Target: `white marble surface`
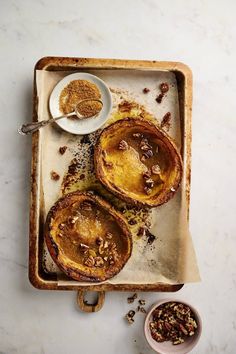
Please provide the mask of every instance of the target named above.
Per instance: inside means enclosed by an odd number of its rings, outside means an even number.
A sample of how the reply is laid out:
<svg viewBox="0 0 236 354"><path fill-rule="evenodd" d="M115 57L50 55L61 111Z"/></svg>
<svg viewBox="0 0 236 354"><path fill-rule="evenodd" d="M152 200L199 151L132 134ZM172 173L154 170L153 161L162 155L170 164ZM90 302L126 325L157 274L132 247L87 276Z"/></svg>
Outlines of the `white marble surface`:
<svg viewBox="0 0 236 354"><path fill-rule="evenodd" d="M0 0L0 104L1 126L0 153L1 159L0 170L1 192L0 275L0 354L24 354L89 354L93 353L114 354L152 354L143 339L141 315L132 327L128 327L122 318L127 309L126 294L116 293L107 294L104 308L97 314L85 314L77 311L75 305L75 293L38 291L29 284L27 277L29 174L30 158L30 138L17 135L16 128L31 116L32 82L33 66L40 57L48 55L151 59L184 61L192 68L194 77L193 134L192 188L191 195L191 230L201 270L202 283L186 285L176 296L189 301L199 309L203 320L203 336L193 353L236 353L236 272L235 241L236 227L235 218L236 200L234 191L236 167L236 124L235 120L236 102L236 48L235 1L205 0L160 1L156 0L105 0L93 1L71 0L65 1L53 0L24 1ZM171 296L151 293L144 295L149 304L160 298Z"/></svg>

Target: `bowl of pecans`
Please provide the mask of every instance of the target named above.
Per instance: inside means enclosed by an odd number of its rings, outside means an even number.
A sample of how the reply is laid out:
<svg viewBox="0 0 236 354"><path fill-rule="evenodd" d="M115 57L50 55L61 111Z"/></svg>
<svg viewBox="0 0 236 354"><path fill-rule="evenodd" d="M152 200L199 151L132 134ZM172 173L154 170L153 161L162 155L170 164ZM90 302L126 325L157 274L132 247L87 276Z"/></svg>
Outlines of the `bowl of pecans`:
<svg viewBox="0 0 236 354"><path fill-rule="evenodd" d="M154 305L146 316L144 327L145 336L150 346L159 354L182 354L189 353L196 345L201 335L202 326L200 317L196 309L195 309L188 303L176 300L161 300Z"/></svg>

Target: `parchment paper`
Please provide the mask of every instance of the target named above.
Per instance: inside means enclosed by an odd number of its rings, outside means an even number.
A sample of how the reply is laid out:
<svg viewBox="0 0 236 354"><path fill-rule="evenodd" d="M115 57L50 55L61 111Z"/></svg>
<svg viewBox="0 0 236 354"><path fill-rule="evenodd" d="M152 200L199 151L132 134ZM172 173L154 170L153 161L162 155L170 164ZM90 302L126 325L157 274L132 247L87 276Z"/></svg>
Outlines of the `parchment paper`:
<svg viewBox="0 0 236 354"><path fill-rule="evenodd" d="M182 184L174 198L162 206L152 209L152 219L151 232L157 237L152 245L147 245L146 239L134 238L133 252L128 262L120 273L107 282L114 284L151 284L159 282L174 284L200 281L200 278L196 258L188 226L187 213L184 185L184 176ZM177 83L174 74L169 72L109 70L89 70L89 72L103 79L113 91L113 109L116 110L117 105L126 94L139 103L144 105L156 118L159 123L166 112L172 112L172 123L168 133L174 140L179 149L181 145L180 122L179 113ZM63 176L74 156L73 153L81 137L70 134L63 131L55 125L49 125L40 130L41 154L41 181L43 190L45 207L44 214L45 218L49 209L61 195L61 184ZM36 71L36 79L38 96L39 100L38 113L39 120L49 119L50 115L48 107L48 102L51 92L58 81L71 72L64 72ZM65 277L54 263L45 246L43 263L48 272L57 272L60 285L78 283ZM170 89L162 104L158 105L155 100L160 82L166 82L170 83ZM60 180L56 182L51 180L50 173L53 169L60 175ZM60 155L58 151L59 147L64 145L68 147L66 154ZM146 95L142 93L144 86L152 90ZM91 283L79 283L88 285Z"/></svg>

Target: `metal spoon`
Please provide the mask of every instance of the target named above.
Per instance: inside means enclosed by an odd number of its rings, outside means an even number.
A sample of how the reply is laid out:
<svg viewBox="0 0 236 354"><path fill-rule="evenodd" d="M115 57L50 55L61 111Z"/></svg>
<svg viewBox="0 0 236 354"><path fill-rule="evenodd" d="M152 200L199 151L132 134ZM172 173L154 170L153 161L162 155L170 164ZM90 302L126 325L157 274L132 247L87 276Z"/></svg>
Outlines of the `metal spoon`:
<svg viewBox="0 0 236 354"><path fill-rule="evenodd" d="M73 112L54 118L50 118L50 119L37 122L32 122L27 124L23 124L18 130L18 132L22 135L26 135L35 132L41 128L47 125L63 118L67 118L71 116L76 115L78 119L83 119L87 118L96 117L100 111L94 115L88 116L84 116L79 113L79 108L81 104L87 101L99 102L103 107L103 102L99 99L83 99L85 100L81 100L75 107L75 109Z"/></svg>

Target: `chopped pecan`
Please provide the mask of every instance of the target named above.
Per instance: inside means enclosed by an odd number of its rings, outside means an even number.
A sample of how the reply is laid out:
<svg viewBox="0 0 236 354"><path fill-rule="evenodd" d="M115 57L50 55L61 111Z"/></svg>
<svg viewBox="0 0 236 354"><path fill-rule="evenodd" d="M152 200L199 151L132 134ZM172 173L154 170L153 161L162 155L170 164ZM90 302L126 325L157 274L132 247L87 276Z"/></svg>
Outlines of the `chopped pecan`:
<svg viewBox="0 0 236 354"><path fill-rule="evenodd" d="M160 84L160 89L163 94L168 92L169 91L169 87L168 83L164 82Z"/></svg>
<svg viewBox="0 0 236 354"><path fill-rule="evenodd" d="M62 230L65 228L65 223L60 223L58 227L61 231Z"/></svg>
<svg viewBox="0 0 236 354"><path fill-rule="evenodd" d="M86 211L91 211L92 209L92 204L88 201L84 201L83 203L82 201L81 208Z"/></svg>
<svg viewBox="0 0 236 354"><path fill-rule="evenodd" d="M136 138L141 138L142 136L142 134L140 133L133 133L133 137Z"/></svg>
<svg viewBox="0 0 236 354"><path fill-rule="evenodd" d="M107 232L106 234L106 238L110 240L110 238L111 240L113 236L111 232Z"/></svg>
<svg viewBox="0 0 236 354"><path fill-rule="evenodd" d="M71 225L74 225L79 218L78 216L69 216L67 220L67 223Z"/></svg>
<svg viewBox="0 0 236 354"><path fill-rule="evenodd" d="M89 250L89 246L85 244L81 243L80 243L79 247L81 252L84 253L88 251Z"/></svg>
<svg viewBox="0 0 236 354"><path fill-rule="evenodd" d="M104 250L103 243L99 246L98 252L101 256L102 255L104 254Z"/></svg>
<svg viewBox="0 0 236 354"><path fill-rule="evenodd" d="M179 328L183 333L183 334L187 336L188 334L188 332L186 328L181 324L179 324Z"/></svg>
<svg viewBox="0 0 236 354"><path fill-rule="evenodd" d="M146 303L147 302L143 299L140 299L139 302L140 305L144 306Z"/></svg>
<svg viewBox="0 0 236 354"><path fill-rule="evenodd" d="M89 267L93 267L95 263L94 257L90 255L89 257L84 260L84 264Z"/></svg>
<svg viewBox="0 0 236 354"><path fill-rule="evenodd" d="M133 303L134 301L137 297L137 293L134 293L133 295L127 298L127 302L129 303Z"/></svg>
<svg viewBox="0 0 236 354"><path fill-rule="evenodd" d="M96 257L97 255L95 251L91 249L89 249L88 252L89 255L93 257Z"/></svg>
<svg viewBox="0 0 236 354"><path fill-rule="evenodd" d="M103 246L105 250L106 249L109 247L109 242L107 241L105 241Z"/></svg>
<svg viewBox="0 0 236 354"><path fill-rule="evenodd" d="M145 185L144 190L147 195L150 195L152 191L152 189L146 186Z"/></svg>
<svg viewBox="0 0 236 354"><path fill-rule="evenodd" d="M113 250L112 253L113 259L115 263L117 261L119 256L117 251L115 250Z"/></svg>
<svg viewBox="0 0 236 354"><path fill-rule="evenodd" d="M143 90L143 94L144 93L146 94L150 92L150 89L149 89L145 87Z"/></svg>
<svg viewBox="0 0 236 354"><path fill-rule="evenodd" d="M151 176L151 170L149 169L144 172L143 173L143 178L145 179L149 179Z"/></svg>
<svg viewBox="0 0 236 354"><path fill-rule="evenodd" d="M138 312L141 312L145 314L146 312L145 308L142 306L138 306L137 309Z"/></svg>
<svg viewBox="0 0 236 354"><path fill-rule="evenodd" d="M114 259L112 255L109 255L108 257L108 261L110 265L113 265L115 263Z"/></svg>
<svg viewBox="0 0 236 354"><path fill-rule="evenodd" d="M156 236L152 234L148 229L146 233L148 245L149 243L150 245L156 240Z"/></svg>
<svg viewBox="0 0 236 354"><path fill-rule="evenodd" d="M160 174L161 172L160 166L156 164L157 165L153 165L151 168L152 173L156 175Z"/></svg>
<svg viewBox="0 0 236 354"><path fill-rule="evenodd" d="M167 127L166 128L168 131L170 127L171 114L172 113L168 112L163 116L161 123L161 128Z"/></svg>
<svg viewBox="0 0 236 354"><path fill-rule="evenodd" d="M144 144L140 146L140 149L143 151L147 151L152 149L152 146L149 144Z"/></svg>
<svg viewBox="0 0 236 354"><path fill-rule="evenodd" d="M134 310L130 310L125 316L125 317L129 324L132 324L134 321L135 311Z"/></svg>
<svg viewBox="0 0 236 354"><path fill-rule="evenodd" d="M156 102L160 104L161 103L164 96L163 92L162 94L161 92L156 98Z"/></svg>
<svg viewBox="0 0 236 354"><path fill-rule="evenodd" d="M60 179L60 175L54 171L51 171L50 176L51 174L51 179L55 181L58 181Z"/></svg>
<svg viewBox="0 0 236 354"><path fill-rule="evenodd" d="M146 234L146 228L144 227L140 227L137 235L141 237L144 237Z"/></svg>
<svg viewBox="0 0 236 354"><path fill-rule="evenodd" d="M102 257L98 256L94 258L95 263L95 267L102 267L104 264L104 259L103 261Z"/></svg>
<svg viewBox="0 0 236 354"><path fill-rule="evenodd" d="M147 180L146 178L145 183L148 188L153 188L154 186L154 181L150 178L148 179Z"/></svg>
<svg viewBox="0 0 236 354"><path fill-rule="evenodd" d="M127 150L129 148L128 144L125 140L121 140L119 143L118 148L120 150Z"/></svg>
<svg viewBox="0 0 236 354"><path fill-rule="evenodd" d="M149 324L152 337L157 341L164 338L165 342L167 340L171 340L174 345L176 345L184 342L187 337L194 335L195 329L192 323L196 322L193 316L192 312L188 306L180 303L170 302L161 305L153 311L152 321L154 321Z"/></svg>
<svg viewBox="0 0 236 354"><path fill-rule="evenodd" d="M110 246L110 249L113 250L117 250L117 247L115 243L113 241Z"/></svg>
<svg viewBox="0 0 236 354"><path fill-rule="evenodd" d="M101 237L97 237L96 239L96 243L99 247L102 243L103 245L103 238Z"/></svg>
<svg viewBox="0 0 236 354"><path fill-rule="evenodd" d="M113 168L113 163L108 161L104 159L103 159L105 166L109 169Z"/></svg>
<svg viewBox="0 0 236 354"><path fill-rule="evenodd" d="M134 225L137 224L137 221L133 218L128 221L128 222L130 225Z"/></svg>
<svg viewBox="0 0 236 354"><path fill-rule="evenodd" d="M153 151L151 150L147 150L149 151L144 152L143 157L144 155L145 159L148 159L153 156Z"/></svg>
<svg viewBox="0 0 236 354"><path fill-rule="evenodd" d="M67 146L63 146L59 148L59 152L62 156L64 154L67 149Z"/></svg>

